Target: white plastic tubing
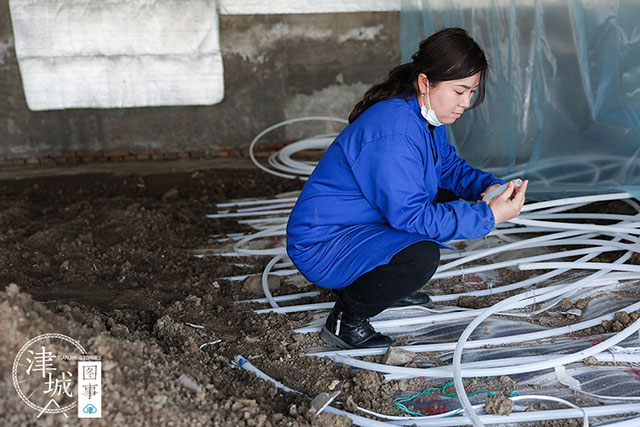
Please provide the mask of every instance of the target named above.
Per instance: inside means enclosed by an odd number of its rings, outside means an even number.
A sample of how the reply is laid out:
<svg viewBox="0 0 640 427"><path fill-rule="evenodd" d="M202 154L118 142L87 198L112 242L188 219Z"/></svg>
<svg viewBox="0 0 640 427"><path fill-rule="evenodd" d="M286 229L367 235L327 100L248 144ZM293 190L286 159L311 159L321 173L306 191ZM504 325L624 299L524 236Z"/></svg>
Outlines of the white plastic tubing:
<svg viewBox="0 0 640 427"><path fill-rule="evenodd" d="M238 366L248 371L253 372L259 377L274 384L274 386L288 392L300 394L299 392L288 387L277 381L257 368L246 359L239 355L235 356L235 361ZM343 415L345 415L351 419L354 423L356 425L367 427L379 427L388 426L388 424L360 416L328 406L327 406L324 411L326 412Z"/></svg>
<svg viewBox="0 0 640 427"><path fill-rule="evenodd" d="M464 386L461 365L462 352L466 342L474 330L489 316L506 308L520 305L529 296L520 294L506 299L485 310L468 325L461 335L455 348L452 365L454 382L460 402L471 420L474 427L481 427L485 425L474 411L466 393ZM535 371L559 366L578 361L603 351L625 339L640 328L640 319L639 319L614 336L590 348L568 355L560 356L552 360L535 362L507 368L509 374ZM525 225L577 229L588 231L597 231L609 233L621 233L613 241L619 241L623 238L638 244L638 239L629 236L629 231L638 233L640 230L635 229L640 223L623 223L618 226L598 226L590 224L582 224L552 223L544 221L528 221L516 218L515 224L524 221ZM597 272L568 286L568 288L575 289L592 279L598 278L623 263L631 257L634 251L628 251L611 265L600 265ZM540 300L547 300L558 295L558 291L548 291L544 289L531 291ZM505 375L504 369L484 375ZM557 268L571 267L565 264ZM585 197L578 202L586 202ZM532 210L536 207L529 207L528 210Z"/></svg>
<svg viewBox="0 0 640 427"><path fill-rule="evenodd" d="M494 424L503 424L507 422L530 422L546 420L573 418L583 418L585 426L588 426L588 417L608 416L627 413L640 413L640 404L635 403L629 404L612 405L580 408L564 400L549 396L529 395L511 397L512 401L527 400L546 400L560 402L572 407L573 409L539 411L513 413L507 417L496 415L483 415L479 417L482 422L489 425ZM329 406L324 411L335 414L344 415L351 419L355 425L367 427L380 427L392 424L399 425L440 426L444 427L469 425L469 419L466 414L452 418L444 418L443 415L437 416L415 417L391 417L380 414L358 407L358 409L378 417L394 419L390 424L363 417ZM236 364L243 369L255 373L259 378L272 383L276 387L288 392L299 394L299 392L288 387L269 376L260 370L243 357L238 355L235 359ZM621 424L620 427L633 424ZM477 409L484 405L476 405Z"/></svg>
<svg viewBox="0 0 640 427"><path fill-rule="evenodd" d="M542 223L545 227L532 227L519 229L521 233L553 229L573 229L577 231L568 231L563 233L546 235L516 242L487 250L478 251L455 261L445 264L438 269L434 278L449 277L483 271L492 268L501 268L523 262L523 260L514 260L503 264L482 266L446 273L445 272L468 262L510 250L543 246L560 245L607 245L607 241L599 240L593 240L585 243L585 238L593 237L593 234L572 241L569 237L584 235L584 230L590 230L609 235L618 232L623 232L633 234L640 234L640 222L630 223L621 223L620 227L612 226L598 226L590 224L574 224L561 222L539 221L535 224ZM562 206L562 202L570 205L581 205L597 200L612 200L629 197L629 193L620 193L613 195L591 196L587 197L557 200L524 206L523 211L527 211L555 206ZM623 215L603 215L593 214L594 219L631 220L638 217ZM562 217L581 218L592 214L566 214L562 216L550 214L536 214L537 218L546 217L557 219ZM268 233L258 234L246 238L236 246L239 247L253 239L261 237ZM524 215L511 221L515 223L529 222ZM268 254L278 252L258 251L252 250L246 254ZM273 235L279 232L284 235L284 228L273 227ZM550 254L539 256L543 259L553 258ZM456 299L459 295L448 297L448 299Z"/></svg>
<svg viewBox="0 0 640 427"><path fill-rule="evenodd" d="M535 361L524 359L522 363L502 361L496 361L494 367L486 367L492 363L484 362L484 367L462 371L461 362L461 355L467 339L480 323L492 314L538 302L543 302L579 288L616 270L638 272L636 266L622 266L629 257L640 249L640 240L631 234L639 234L637 228L640 224L632 221L637 217L619 217L614 219L626 221L614 226L593 226L589 224L580 228L581 224L570 224L569 228L580 230L577 235L572 231L553 234L554 238L566 238L589 232L598 232L602 234L618 236L613 240L606 243L619 249L627 249L626 253L612 264L583 262L599 254L605 246L601 240L600 245L576 263L563 263L554 267L567 271L570 267L597 269L596 273L563 287L543 288L525 292L502 301L487 309L474 312L477 316L464 331L456 345L452 369L434 368L424 369L383 366L384 371L399 374L414 374L434 377L452 375L456 386L457 393L465 410L474 426L484 426L483 419L476 414L465 393L462 377L505 375L551 368L574 362L599 353L618 343L640 329L640 320L635 322L616 335L601 343L585 350L572 354L547 358ZM476 259L504 248L504 247L478 253L445 265L445 270L467 262L471 258ZM369 363L346 358L334 354L332 358L357 367L369 369L373 367ZM544 222L544 224L528 224L558 229L562 229L565 223L556 223ZM536 205L540 208L560 205L559 200ZM562 203L583 203L590 198L574 199ZM516 242L511 247L527 247L526 243ZM627 240L633 244L617 245L622 240ZM628 197L628 194L617 194L615 198ZM541 236L537 242L546 240L550 236ZM548 262L546 268L554 268ZM516 421L502 418L507 422ZM499 340L505 342L504 337Z"/></svg>
<svg viewBox="0 0 640 427"><path fill-rule="evenodd" d="M592 239L596 234L585 235L582 230L570 231L545 235L512 243L487 250L475 251L440 267L434 278L449 277L504 267L541 260L545 260L573 255L591 249L579 249L574 252L562 252L555 254L548 254L500 263L450 271L454 268L474 260L510 250L543 246L566 245L593 245L605 250L628 249L629 245L620 243L615 245L606 240ZM264 237L281 236L285 234L285 224L268 227L262 231L245 237L234 245L236 253L247 255L285 255L285 248L251 249L242 248L252 241ZM536 217L546 217L558 218L554 213L564 208L560 203L570 203L569 208L573 205L583 205L595 199L595 197L586 197L547 202L529 206L541 208L547 208L547 213L537 213ZM432 298L436 302L456 299L462 295L471 295L480 296L510 291L530 284L525 281L519 283L485 290L439 296ZM280 308L270 300L272 310L283 313L319 309L324 309L331 307L330 303L311 304L288 307L284 309ZM627 223L622 223L621 227L599 226L597 231L608 234L614 233L622 227L625 231L636 230ZM635 218L627 215L596 215L597 218L607 219L628 220ZM607 200L629 196L625 192L614 195L604 195L597 198ZM549 230L545 227L524 227L513 231L521 230L521 232ZM535 265L525 264L520 268L551 268L550 264L539 264ZM618 269L626 271L640 271L634 266L622 266ZM270 264L263 273L263 283L274 265ZM557 229L562 227L564 223L556 223L544 222ZM583 214L567 214L563 217L583 217ZM585 268L597 268L602 266L584 264ZM540 277L541 280L549 277Z"/></svg>
<svg viewBox="0 0 640 427"><path fill-rule="evenodd" d="M411 377L420 376L440 378L451 378L453 374L450 366L423 369L419 368L407 368L361 361L350 357L359 357L384 354L387 348L365 348L361 349L309 353L310 356L329 357L335 360L356 367L386 373L400 375L404 377ZM488 346L505 345L545 339L586 329L600 324L604 320L612 320L614 316L613 312L593 319L568 326L535 332L481 340L476 340L469 342L465 345L465 349L478 348ZM434 352L453 351L457 345L456 341L446 343L440 343L404 346L398 348L414 352ZM640 310L640 301L622 309L629 312ZM473 374L476 372L463 372L466 374Z"/></svg>
<svg viewBox="0 0 640 427"><path fill-rule="evenodd" d="M342 356L336 352L323 354L350 365L398 375L415 375L435 377L453 377L465 416L452 419L429 420L428 425L461 425L470 422L477 427L485 424L553 419L552 412L562 418L581 417L587 424L587 414L594 416L603 414L601 407L530 413L517 413L507 417L478 416L467 398L462 377L504 375L535 371L564 365L599 353L613 346L640 329L640 319L600 344L575 353L561 356L549 355L539 358L526 358L485 361L480 364L461 364L462 349L488 344L488 340L466 343L472 332L490 315L550 300L554 301L585 286L591 286L598 281L603 285L622 278L640 277L640 267L623 264L640 246L640 216L601 214L558 214L564 211L596 201L627 199L631 196L625 193L563 199L527 205L522 209L523 215L510 221L512 225L524 226L518 229L497 228L493 234L505 240L507 235L517 233L555 231L549 234L510 243L496 248L452 254L451 258L458 258L440 267L435 277L446 277L517 265L522 269L554 269L548 273L510 285L484 291L492 294L534 285L572 269L596 270L596 272L573 283L526 291L502 301L487 309L439 315L446 317L468 317L473 319L456 343L452 366L426 369L396 367L374 364ZM287 215L294 200L275 200L260 206L256 203L232 213L221 213L219 217L266 216L270 218L242 221L262 230L237 242L233 249L238 253L249 255L276 255L265 269L262 282L265 296L274 310L282 311L268 289L267 276L274 267L291 264L286 262L277 263L285 256L284 248L248 249L243 247L255 239L284 235L286 218L271 218L276 215ZM320 117L287 120L264 130L251 142L250 157L259 168L282 177L291 178L309 175L315 165L311 162L297 162L290 158L296 150L326 148L334 135L321 135L300 141L268 159L271 166L286 173L269 170L258 163L253 155L254 146L263 135L281 126L307 120L343 120ZM588 248L534 256L512 261L464 269L460 266L475 260L509 250L558 245L582 245ZM514 337L500 337L499 343L514 342L558 335L599 323L599 318L572 326ZM624 250L625 254L613 263L592 263L588 261L602 252ZM640 410L639 406L611 405L606 407L607 416ZM566 222L566 220L586 218L619 222L613 225L602 225ZM540 262L577 255L584 255L577 262L565 263ZM377 425L375 421L347 414L357 425ZM412 351L427 351L428 346L411 346ZM597 235L614 236L613 240L596 239ZM421 425L425 420L413 419L409 422ZM442 343L441 347L449 347L454 343ZM639 208L635 202L629 201L629 205ZM639 309L634 303L628 310ZM613 313L601 317L611 318ZM622 270L627 273L611 273ZM245 368L253 365L244 363ZM330 412L339 410L328 408Z"/></svg>
<svg viewBox="0 0 640 427"><path fill-rule="evenodd" d="M594 239L594 234L584 235L584 230L575 230L541 236L512 243L488 250L476 251L455 261L446 264L440 267L434 278L449 277L500 268L532 261L544 260L575 255L591 249L579 249L573 252L562 252L555 254L548 254L495 264L479 266L468 269L461 268L455 271L447 271L474 260L510 250L543 246L566 245L596 245L607 251L628 248L628 244L621 244L613 245L610 241ZM268 227L262 231L245 237L234 245L234 249L236 253L248 255L285 255L285 248L247 249L243 247L252 241L264 237L283 236L285 232L285 224ZM474 295L479 296L514 290L513 284L492 289L461 294L454 294L434 297L434 301L454 300L461 295ZM271 305L277 312L290 312L314 309L323 309L329 306L325 303L316 306L307 305L296 308L291 307L286 310L282 310L270 300ZM622 229L628 232L636 229L624 223L624 227L597 226L597 231L604 232L608 234L614 233ZM590 201L593 197L579 199L563 199L563 203L583 204ZM559 200L537 204L539 208L545 208L551 206L558 206ZM636 217L619 215L608 215L605 219L632 219ZM274 265L270 265L263 273L264 282ZM632 266L624 266L619 268L626 271L640 271ZM565 223L553 223L546 221L547 225L552 224L554 228L561 228ZM521 232L528 232L532 227L524 227ZM627 197L627 193L621 193L615 197ZM612 199L612 195L606 195L601 198ZM557 214L550 213L546 215L557 218ZM536 231L549 228L541 227L535 227ZM572 238L582 234L582 238ZM590 264L589 268L597 267ZM526 282L521 284L523 286L527 286ZM539 217L544 214L535 214Z"/></svg>
<svg viewBox="0 0 640 427"><path fill-rule="evenodd" d="M613 283L617 280L640 277L640 267L623 263L640 248L640 216L601 214L558 214L564 211L596 201L630 199L629 193L613 194L563 199L527 205L523 207L521 216L510 221L511 226L519 224L520 228L504 229L510 224L502 224L491 234L511 242L495 248L450 254L448 259L456 259L438 268L437 277L446 277L517 265L522 269L554 269L542 275L496 289L435 297L433 301L454 299L461 295L487 295L527 287L554 277L571 269L597 270L588 276L569 284L563 284L527 291L504 300L486 309L439 315L452 318L459 317L473 318L456 344L452 366L425 369L397 367L370 363L343 356L346 352L329 352L322 354L353 366L399 375L414 375L453 378L466 416L446 419L428 419L406 421L420 425L466 425L470 422L476 427L488 424L580 417L586 424L587 416L617 415L626 412L640 412L639 404L518 413L507 416L477 416L466 395L461 377L503 375L547 369L580 360L599 353L613 346L640 329L640 319L604 342L577 353L559 356L552 355L536 358L503 359L463 365L461 359L463 349L490 344L489 340L467 342L470 335L482 322L491 315L545 301L556 300L583 287ZM264 217L257 219L243 219L242 223L249 224L262 231L239 240L234 247L236 253L246 255L276 255L264 271L262 283L266 299L275 311L296 311L294 307L280 308L268 289L267 277L273 268L291 265L286 261L277 263L286 256L284 248L250 249L245 248L252 240L284 235L286 219L295 198L248 202L235 212L221 212L211 217ZM257 167L267 172L281 177L306 179L316 165L312 162L294 161L291 157L298 150L325 149L335 135L327 134L304 139L288 146L269 159L269 165L277 170L268 169L257 162L253 153L256 144L264 135L279 127L298 122L317 120L347 123L343 120L325 117L307 117L279 123L266 129L254 138L250 146L250 157ZM462 269L461 266L475 260L510 250L558 245L581 245L589 248L535 256L485 266ZM502 337L491 344L500 344L551 337L595 325L603 318L612 318L612 314L562 328L510 337ZM588 261L602 252L624 250L625 254L613 263L592 263ZM380 425L381 423L328 407L326 411L348 415L357 425ZM546 231L552 233L515 242L505 236L512 234ZM454 342L419 346L405 346L413 351L435 351L435 347L452 349ZM586 218L619 222L612 225L604 225L564 222L568 220ZM539 262L579 255L584 255L578 262L565 263ZM372 354L380 349L349 350L354 355ZM545 396L522 396L517 399L535 398L554 399ZM614 236L614 240L597 239L597 235ZM318 308L331 303L309 305L306 309ZM626 308L630 311L640 308L639 302ZM627 200L630 205L640 210L637 203ZM247 369L253 366L246 361L242 366ZM375 327L385 327L382 321ZM276 382L263 374L263 378ZM401 420L393 423L406 424ZM408 319L400 319L406 324Z"/></svg>
<svg viewBox="0 0 640 427"><path fill-rule="evenodd" d="M344 124L348 124L347 120L331 117L315 116L287 120L273 125L265 129L256 136L250 144L249 151L250 157L253 163L260 169L270 174L285 178L295 178L306 179L316 165L312 163L296 162L291 159L291 155L297 151L312 149L324 150L328 147L336 135L332 134L324 135L319 135L314 137L301 140L288 145L280 151L277 157L280 161L280 164L274 158L270 159L270 165L284 172L281 172L265 167L257 161L253 152L256 144L266 134L278 128L291 124L308 121L331 121Z"/></svg>
<svg viewBox="0 0 640 427"><path fill-rule="evenodd" d="M508 307L519 305L528 295L521 294L506 299L485 310L469 324L460 337L455 348L452 367L454 382L460 402L471 419L474 426L479 427L484 425L473 409L464 388L461 364L462 351L467 340L480 323L492 314ZM570 355L560 356L553 360L537 362L510 367L496 369L491 367L487 373L480 376L508 375L518 373L535 371L559 366L578 361L605 350L621 341L640 328L640 319L619 333L597 345ZM544 289L532 290L532 294L538 294L539 300L546 300L557 295L557 291L543 293ZM586 282L589 278L575 282L569 287L576 288ZM632 255L628 252L616 262L624 262ZM605 274L601 271L596 273L592 276Z"/></svg>
<svg viewBox="0 0 640 427"><path fill-rule="evenodd" d="M540 421L572 418L599 417L610 416L628 413L636 413L640 412L640 404L634 403L630 404L610 405L572 409L551 410L513 413L508 416L498 415L482 415L478 417L484 425L504 425L508 423L515 423ZM468 426L471 420L466 416L440 419L412 419L409 421L394 421L393 424L400 425L411 425L435 427L462 426ZM539 396L535 395L531 396L524 395L517 397L517 400L525 400L528 398L539 400L553 400L548 396Z"/></svg>

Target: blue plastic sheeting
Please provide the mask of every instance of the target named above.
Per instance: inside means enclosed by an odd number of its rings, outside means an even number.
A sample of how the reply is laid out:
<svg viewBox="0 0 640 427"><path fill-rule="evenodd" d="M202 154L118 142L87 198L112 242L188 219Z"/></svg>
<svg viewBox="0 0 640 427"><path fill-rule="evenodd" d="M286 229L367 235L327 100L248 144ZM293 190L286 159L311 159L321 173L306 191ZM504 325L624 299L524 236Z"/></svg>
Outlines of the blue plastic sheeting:
<svg viewBox="0 0 640 427"><path fill-rule="evenodd" d="M401 42L403 62L410 62L410 55L417 50L419 41L444 27L459 26L466 29L486 52L490 68L485 101L480 107L467 112L449 128L449 140L470 163L507 179L518 177L531 179L528 195L540 199L619 191L626 191L640 197L640 2L633 0L586 1L574 0L527 0L523 1L507 0L402 0L401 21Z"/></svg>

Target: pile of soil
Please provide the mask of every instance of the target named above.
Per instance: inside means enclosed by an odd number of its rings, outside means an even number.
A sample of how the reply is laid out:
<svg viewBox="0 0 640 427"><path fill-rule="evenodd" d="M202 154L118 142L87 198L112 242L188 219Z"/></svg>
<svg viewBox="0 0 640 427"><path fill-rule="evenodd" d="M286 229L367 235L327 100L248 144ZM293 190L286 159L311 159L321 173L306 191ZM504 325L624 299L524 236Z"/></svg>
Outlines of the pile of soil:
<svg viewBox="0 0 640 427"><path fill-rule="evenodd" d="M254 232L231 219L208 219L204 216L215 211L215 203L246 197L266 198L302 188L303 182L275 178L253 169L219 169L175 173L119 175L108 173L0 180L0 368L5 375L0 386L0 424L5 425L33 424L37 413L23 404L14 388L10 374L16 354L29 339L45 333L60 333L78 340L90 354L103 357L103 418L91 422L104 425L145 425L152 424L239 426L302 425L351 426L349 418L323 413L316 415L309 402L319 393L339 390L346 406L399 412L391 403L391 395L408 384L386 384L379 374L354 370L325 359L302 356L305 350L324 345L315 334L296 334L291 331L309 322L311 314L255 314L248 305L232 302L254 297L240 282L220 279L229 276L261 273L269 258L193 257L203 249L221 247L218 239L230 233ZM303 394L286 393L234 365L234 356L242 355L264 372ZM43 415L39 422L66 426L69 420L60 415ZM308 303L331 299L325 291ZM283 285L282 292L298 289L291 285Z"/></svg>

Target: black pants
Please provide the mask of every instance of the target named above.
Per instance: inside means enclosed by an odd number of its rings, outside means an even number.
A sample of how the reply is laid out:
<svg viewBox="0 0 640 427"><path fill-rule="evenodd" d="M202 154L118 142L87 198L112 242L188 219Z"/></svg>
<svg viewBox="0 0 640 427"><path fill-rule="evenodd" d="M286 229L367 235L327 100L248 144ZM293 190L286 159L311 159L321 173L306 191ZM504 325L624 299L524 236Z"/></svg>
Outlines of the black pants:
<svg viewBox="0 0 640 427"><path fill-rule="evenodd" d="M335 291L344 310L349 312L367 317L374 316L401 299L419 289L433 276L439 264L440 256L439 246L433 242L427 241L421 241L413 244L402 250L393 256L388 264L379 266L361 276L345 288Z"/></svg>
<svg viewBox="0 0 640 427"><path fill-rule="evenodd" d="M335 291L344 310L367 317L375 316L397 301L421 288L434 274L439 264L440 258L440 250L438 245L429 241L421 241L411 245L394 255L388 264L379 266L361 276L345 288ZM435 203L443 203L458 199L452 191L440 189Z"/></svg>

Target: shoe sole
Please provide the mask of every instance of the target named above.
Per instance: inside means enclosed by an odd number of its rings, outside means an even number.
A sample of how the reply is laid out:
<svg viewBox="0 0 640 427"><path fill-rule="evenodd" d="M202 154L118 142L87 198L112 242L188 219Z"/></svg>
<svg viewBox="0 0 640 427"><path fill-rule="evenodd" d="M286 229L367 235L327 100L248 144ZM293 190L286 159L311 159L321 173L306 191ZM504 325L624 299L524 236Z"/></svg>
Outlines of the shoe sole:
<svg viewBox="0 0 640 427"><path fill-rule="evenodd" d="M342 349L354 349L355 347L350 345L328 330L326 326L321 329L320 337L327 343L332 346Z"/></svg>
<svg viewBox="0 0 640 427"><path fill-rule="evenodd" d="M334 334L330 331L324 326L320 333L320 337L328 344L332 346L336 347L340 349L346 349L369 348L381 348L388 347L393 345L393 341L387 345L373 346L365 346L367 345L359 346L353 346L340 339L337 335Z"/></svg>
<svg viewBox="0 0 640 427"><path fill-rule="evenodd" d="M419 307L423 307L429 309L433 308L434 305L433 300L429 299L426 303L417 304L410 304L397 302L388 307L391 308L395 308L410 307L414 307L418 306Z"/></svg>
<svg viewBox="0 0 640 427"><path fill-rule="evenodd" d="M406 304L398 305L394 304L388 307L389 308L406 308L417 307L421 307L429 309L433 308L434 305L433 302L429 302L431 303L423 304Z"/></svg>

